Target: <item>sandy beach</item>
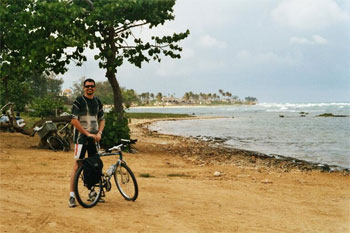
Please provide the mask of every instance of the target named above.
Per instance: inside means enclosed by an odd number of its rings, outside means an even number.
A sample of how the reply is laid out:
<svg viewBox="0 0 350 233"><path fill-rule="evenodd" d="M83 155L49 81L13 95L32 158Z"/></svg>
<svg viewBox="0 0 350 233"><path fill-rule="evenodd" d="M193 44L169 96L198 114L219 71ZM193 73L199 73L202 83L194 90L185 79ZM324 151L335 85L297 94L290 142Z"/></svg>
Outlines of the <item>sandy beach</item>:
<svg viewBox="0 0 350 233"><path fill-rule="evenodd" d="M72 152L55 152L36 148L40 139L36 136L32 138L18 133L0 133L0 232L7 232L350 232L350 175L346 172L335 172L331 173L311 168L304 164L296 165L287 161L278 161L267 158L261 158L253 153L237 150L227 150L223 148L210 148L208 144L196 140L160 134L146 130L149 120L131 120L132 138L138 138L134 154L125 154L125 159L136 175L139 186L139 198L134 202L127 202L122 198L114 184L111 191L106 194L106 203L101 203L90 209L78 208L68 208L69 181L73 158ZM103 158L105 169L116 159L112 157Z"/></svg>

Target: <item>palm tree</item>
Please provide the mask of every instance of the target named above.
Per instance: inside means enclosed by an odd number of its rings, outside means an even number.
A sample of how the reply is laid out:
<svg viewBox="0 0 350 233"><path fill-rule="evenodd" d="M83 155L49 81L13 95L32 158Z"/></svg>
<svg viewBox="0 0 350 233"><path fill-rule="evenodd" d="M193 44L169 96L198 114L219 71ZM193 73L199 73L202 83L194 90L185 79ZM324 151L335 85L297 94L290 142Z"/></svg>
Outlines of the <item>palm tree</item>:
<svg viewBox="0 0 350 233"><path fill-rule="evenodd" d="M219 89L219 92L222 96L224 92L222 89Z"/></svg>
<svg viewBox="0 0 350 233"><path fill-rule="evenodd" d="M183 99L188 102L190 99L190 95L187 91L184 95Z"/></svg>
<svg viewBox="0 0 350 233"><path fill-rule="evenodd" d="M163 97L162 93L158 92L156 96L157 101L160 102L161 102Z"/></svg>

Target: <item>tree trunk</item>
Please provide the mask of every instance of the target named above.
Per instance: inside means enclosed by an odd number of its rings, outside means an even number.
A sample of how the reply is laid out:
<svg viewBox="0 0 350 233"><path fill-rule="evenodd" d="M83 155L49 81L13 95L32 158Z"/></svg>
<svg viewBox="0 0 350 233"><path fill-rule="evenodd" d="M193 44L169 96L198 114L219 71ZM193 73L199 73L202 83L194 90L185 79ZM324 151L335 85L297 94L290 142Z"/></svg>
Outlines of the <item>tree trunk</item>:
<svg viewBox="0 0 350 233"><path fill-rule="evenodd" d="M113 91L114 101L114 112L117 113L119 121L123 116L124 112L123 107L123 100L120 86L116 78L117 68L116 70L117 65L115 64L117 49L115 45L115 29L111 26L107 28L107 32L104 36L106 40L108 47L107 47L109 50L106 57L107 61L107 69L106 76L108 79Z"/></svg>
<svg viewBox="0 0 350 233"><path fill-rule="evenodd" d="M114 102L114 112L118 114L118 117L120 120L123 116L124 111L123 106L123 101L122 96L121 89L117 80L114 72L109 72L107 71L106 75L108 79L111 86L112 86Z"/></svg>

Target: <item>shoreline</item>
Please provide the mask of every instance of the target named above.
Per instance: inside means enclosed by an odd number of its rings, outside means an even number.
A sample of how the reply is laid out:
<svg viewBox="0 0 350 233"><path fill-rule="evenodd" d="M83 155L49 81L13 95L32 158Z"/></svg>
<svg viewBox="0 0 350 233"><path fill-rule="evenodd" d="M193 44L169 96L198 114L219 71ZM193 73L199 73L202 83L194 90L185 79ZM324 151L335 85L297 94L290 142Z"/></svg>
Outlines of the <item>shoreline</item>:
<svg viewBox="0 0 350 233"><path fill-rule="evenodd" d="M143 129L145 135L161 138L164 137L182 141L188 141L192 142L192 146L203 156L197 160L205 163L205 159L210 161L215 160L225 163L230 162L235 163L233 157L239 160L243 160L246 165L253 166L262 166L289 171L296 169L302 171L310 171L312 170L326 172L338 172L350 175L350 169L345 167L308 161L278 154L273 154L269 155L261 152L235 148L229 146L223 145L223 141L219 138L212 138L208 140L203 140L202 137L190 137L159 133L148 128L148 126L156 122L161 121L197 120L202 119L228 118L230 117L212 116L193 116L195 117L156 119L143 119L143 122L137 123L136 127ZM183 152L177 148L174 148L175 151L183 155L190 154L183 148ZM221 157L227 158L225 160Z"/></svg>

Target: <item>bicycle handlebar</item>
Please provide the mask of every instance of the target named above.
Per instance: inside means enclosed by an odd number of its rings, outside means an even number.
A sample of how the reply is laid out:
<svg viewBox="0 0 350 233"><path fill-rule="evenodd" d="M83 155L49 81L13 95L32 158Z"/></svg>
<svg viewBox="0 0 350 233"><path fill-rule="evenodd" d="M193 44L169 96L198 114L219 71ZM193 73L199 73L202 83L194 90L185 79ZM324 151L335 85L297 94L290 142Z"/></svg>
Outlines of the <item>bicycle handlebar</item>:
<svg viewBox="0 0 350 233"><path fill-rule="evenodd" d="M129 139L131 140L125 139L121 139L121 144L118 145L113 147L106 150L107 152L116 151L114 150L119 151L121 151L121 148L127 146L132 145L130 144L135 144L137 141L137 139Z"/></svg>

